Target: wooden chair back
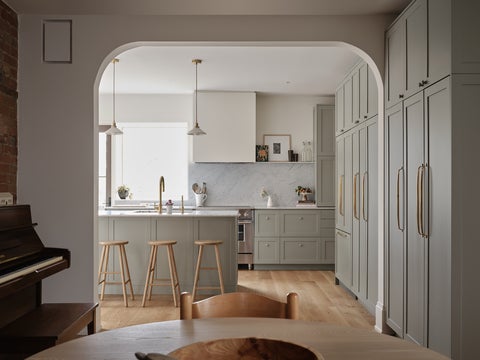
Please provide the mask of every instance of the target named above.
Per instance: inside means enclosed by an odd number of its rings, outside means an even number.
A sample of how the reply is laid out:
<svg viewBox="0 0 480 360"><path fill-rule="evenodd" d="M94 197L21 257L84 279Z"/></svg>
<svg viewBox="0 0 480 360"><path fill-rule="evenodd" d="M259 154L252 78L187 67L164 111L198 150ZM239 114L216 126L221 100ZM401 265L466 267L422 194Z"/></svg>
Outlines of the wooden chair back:
<svg viewBox="0 0 480 360"><path fill-rule="evenodd" d="M298 319L299 315L299 311L298 294L293 292L287 294L287 299L286 303L280 301L274 300L259 294L242 292L226 293L222 295L218 295L202 300L195 302L192 301L192 294L185 292L181 294L180 307L180 319L210 318L217 317L260 317L275 318Z"/></svg>

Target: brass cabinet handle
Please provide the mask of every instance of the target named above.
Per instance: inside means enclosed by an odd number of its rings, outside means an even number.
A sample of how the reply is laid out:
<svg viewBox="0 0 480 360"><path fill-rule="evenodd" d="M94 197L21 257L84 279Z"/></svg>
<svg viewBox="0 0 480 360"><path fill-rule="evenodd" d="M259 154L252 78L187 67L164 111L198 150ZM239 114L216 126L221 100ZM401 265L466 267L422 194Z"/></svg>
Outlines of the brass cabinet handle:
<svg viewBox="0 0 480 360"><path fill-rule="evenodd" d="M422 163L421 167L420 178L420 229L422 237L426 237L426 235L424 231L424 173L425 167Z"/></svg>
<svg viewBox="0 0 480 360"><path fill-rule="evenodd" d="M343 175L341 175L339 179L339 214L343 216L344 215L343 210Z"/></svg>
<svg viewBox="0 0 480 360"><path fill-rule="evenodd" d="M400 175L401 171L403 174L403 166L398 169L397 174L396 194L396 200L397 220L397 226L400 231L404 231L404 225L403 223L401 227L400 224L400 179Z"/></svg>
<svg viewBox="0 0 480 360"><path fill-rule="evenodd" d="M359 175L359 173L358 173L354 175L353 182L354 182L353 189L353 199L354 217L355 219L359 220L359 217L357 209L357 179Z"/></svg>
<svg viewBox="0 0 480 360"><path fill-rule="evenodd" d="M422 191L420 185L420 178L423 164L417 168L416 187L417 187L416 192L416 207L417 227L417 231L420 236L424 236L423 235L420 225L422 208L421 201L421 193Z"/></svg>
<svg viewBox="0 0 480 360"><path fill-rule="evenodd" d="M365 194L366 186L365 188L366 178L368 183L368 172L365 172L363 176L362 183L362 216L364 221L368 221L368 216L366 216L365 203Z"/></svg>
<svg viewBox="0 0 480 360"><path fill-rule="evenodd" d="M347 235L342 233L338 231L337 230L337 235L345 238L346 236L347 238Z"/></svg>

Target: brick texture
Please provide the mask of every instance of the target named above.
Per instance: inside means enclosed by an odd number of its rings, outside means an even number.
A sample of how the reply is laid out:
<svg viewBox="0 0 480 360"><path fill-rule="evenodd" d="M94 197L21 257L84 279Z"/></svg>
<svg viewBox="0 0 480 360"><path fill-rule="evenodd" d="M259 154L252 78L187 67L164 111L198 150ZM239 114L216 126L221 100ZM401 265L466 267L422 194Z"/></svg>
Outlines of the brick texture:
<svg viewBox="0 0 480 360"><path fill-rule="evenodd" d="M18 21L17 14L2 1L0 0L0 192L11 192L16 199L17 185L17 78L18 56Z"/></svg>

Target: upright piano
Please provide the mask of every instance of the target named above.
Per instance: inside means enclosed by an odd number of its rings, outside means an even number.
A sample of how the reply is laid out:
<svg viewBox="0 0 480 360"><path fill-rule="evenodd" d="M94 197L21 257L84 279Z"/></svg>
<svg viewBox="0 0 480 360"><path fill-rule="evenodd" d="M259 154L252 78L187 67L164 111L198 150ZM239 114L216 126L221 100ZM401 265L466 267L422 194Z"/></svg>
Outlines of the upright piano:
<svg viewBox="0 0 480 360"><path fill-rule="evenodd" d="M64 341L74 338L86 326L89 334L95 332L95 310L98 304L92 303L78 303L46 304L42 303L42 280L47 277L70 267L70 251L66 249L45 247L34 228L37 224L32 222L30 206L25 205L0 206L0 359L22 359L37 352Z"/></svg>

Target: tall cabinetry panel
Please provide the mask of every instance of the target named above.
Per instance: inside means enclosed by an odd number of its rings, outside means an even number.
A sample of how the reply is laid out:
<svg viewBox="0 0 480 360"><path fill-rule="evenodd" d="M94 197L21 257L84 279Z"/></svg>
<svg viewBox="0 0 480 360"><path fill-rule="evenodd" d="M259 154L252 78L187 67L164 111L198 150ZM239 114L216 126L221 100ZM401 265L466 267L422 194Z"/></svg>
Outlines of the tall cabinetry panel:
<svg viewBox="0 0 480 360"><path fill-rule="evenodd" d="M450 135L450 104L449 77L423 91L412 96L386 112L386 146L387 160L386 199L387 203L386 250L387 269L386 276L387 324L401 337L449 355L450 304L449 296L450 269L448 255L450 247L450 200L451 196Z"/></svg>
<svg viewBox="0 0 480 360"><path fill-rule="evenodd" d="M385 63L386 67L385 86L385 102L387 108L401 101L404 96L405 82L404 73L405 75L405 36L404 25L402 21L398 21L390 28L386 35L386 50Z"/></svg>
<svg viewBox="0 0 480 360"><path fill-rule="evenodd" d="M314 130L315 138L314 142L316 149L316 202L317 206L334 206L335 202L335 107L330 105L317 105L315 112Z"/></svg>
<svg viewBox="0 0 480 360"><path fill-rule="evenodd" d="M352 118L353 122L349 128L345 127L341 134L337 136L336 173L336 279L352 291L371 313L374 313L378 296L377 289L378 266L377 201L377 136L377 118L378 94L376 82L370 69L364 61L355 66L347 76L341 87L343 96L340 100L344 103L343 112L347 109L352 109ZM352 86L352 97L346 96L347 89Z"/></svg>
<svg viewBox="0 0 480 360"><path fill-rule="evenodd" d="M386 163L385 170L385 179L386 201L385 207L386 231L385 237L386 261L385 276L387 285L385 291L387 324L399 335L403 335L404 329L404 321L403 317L404 311L404 261L405 257L404 234L405 227L404 222L404 188L405 190L404 144L403 103L399 103L388 109L385 114L385 141L386 145L385 152Z"/></svg>

